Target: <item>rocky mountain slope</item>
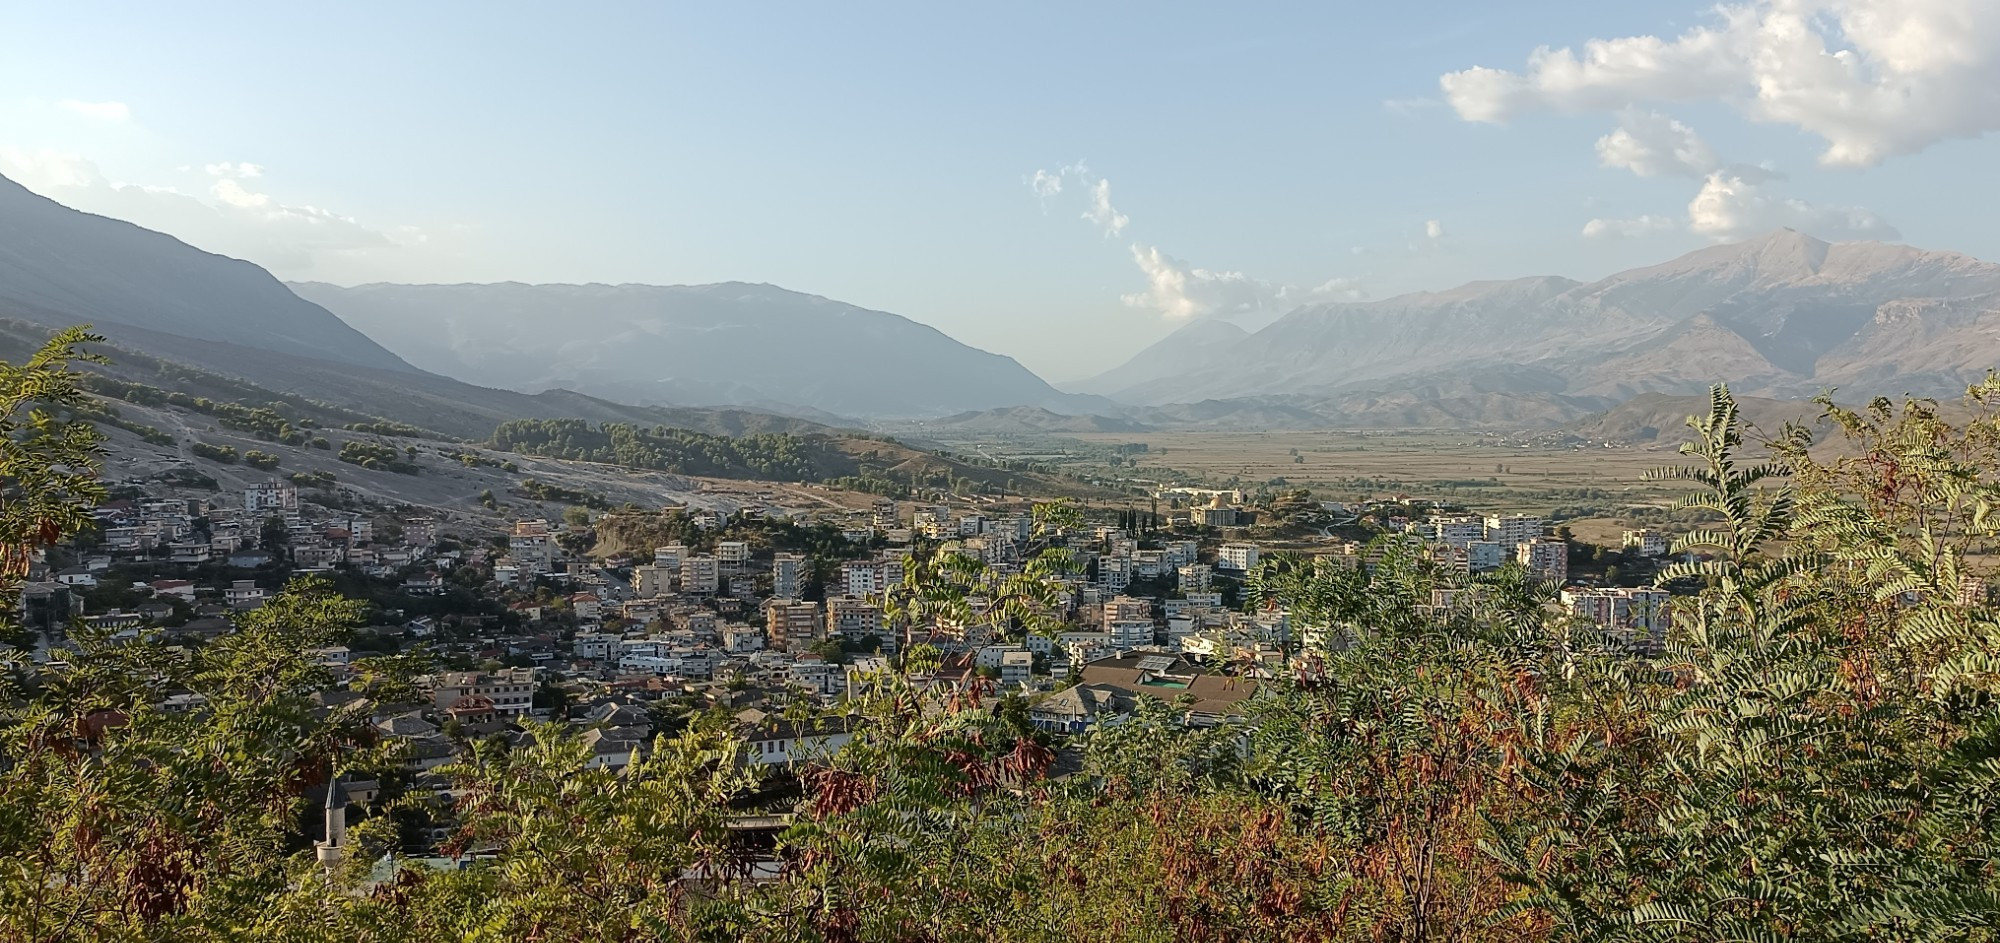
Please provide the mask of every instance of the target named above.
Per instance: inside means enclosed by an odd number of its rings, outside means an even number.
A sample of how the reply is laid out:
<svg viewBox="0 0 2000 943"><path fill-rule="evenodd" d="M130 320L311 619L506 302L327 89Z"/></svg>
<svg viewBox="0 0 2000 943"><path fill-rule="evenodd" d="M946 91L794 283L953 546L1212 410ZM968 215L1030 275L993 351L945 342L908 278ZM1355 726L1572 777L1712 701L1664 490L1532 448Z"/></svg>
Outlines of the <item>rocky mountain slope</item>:
<svg viewBox="0 0 2000 943"><path fill-rule="evenodd" d="M472 383L532 392L558 387L639 404L750 405L785 411L800 407L860 417L940 415L969 410L1028 405L1077 411L1088 403L1057 391L1012 359L978 350L907 318L767 285L736 283L691 286L519 284L409 285L375 284L349 288L307 282L292 288L426 369Z"/></svg>
<svg viewBox="0 0 2000 943"><path fill-rule="evenodd" d="M1447 292L1421 293L1372 302L1324 304L1299 308L1265 329L1231 341L1226 330L1208 333L1203 364L1186 370L1187 352L1165 342L1086 386L1140 406L1281 396L1319 401L1315 413L1349 414L1372 397L1412 397L1434 406L1465 395L1423 390L1437 377L1480 386L1471 395L1524 400L1514 412L1555 423L1642 393L1697 394L1719 379L1750 395L1802 398L1836 385L1847 395L1954 392L2000 362L2000 266L1957 254L1875 243L1828 243L1786 229L1749 242L1705 248L1660 265L1624 272L1587 284L1552 277L1473 283ZM1531 404L1539 397L1555 408L1544 412Z"/></svg>

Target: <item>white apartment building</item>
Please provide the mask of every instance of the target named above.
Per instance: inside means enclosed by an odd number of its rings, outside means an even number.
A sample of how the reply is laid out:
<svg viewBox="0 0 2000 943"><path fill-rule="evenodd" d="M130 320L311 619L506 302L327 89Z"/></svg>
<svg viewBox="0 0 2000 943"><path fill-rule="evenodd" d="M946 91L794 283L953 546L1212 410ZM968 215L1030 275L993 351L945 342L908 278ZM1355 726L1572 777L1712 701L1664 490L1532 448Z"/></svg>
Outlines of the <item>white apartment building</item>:
<svg viewBox="0 0 2000 943"><path fill-rule="evenodd" d="M1623 534L1623 547L1630 549L1636 549L1642 556L1651 557L1665 556L1669 553L1671 545L1671 537L1664 532L1648 528L1636 530L1626 530Z"/></svg>
<svg viewBox="0 0 2000 943"><path fill-rule="evenodd" d="M300 508L297 487L288 482L275 479L255 484L246 489L244 495L246 512L258 514L279 513L297 513Z"/></svg>
<svg viewBox="0 0 2000 943"><path fill-rule="evenodd" d="M1485 572L1497 569L1506 563L1513 546L1498 541L1478 540L1466 544L1464 548L1469 571L1474 573Z"/></svg>
<svg viewBox="0 0 2000 943"><path fill-rule="evenodd" d="M556 547L548 522L544 520L515 521L509 540L509 556L521 572L531 574L549 573L553 570Z"/></svg>
<svg viewBox="0 0 2000 943"><path fill-rule="evenodd" d="M733 573L740 572L748 566L751 558L750 546L746 541L729 540L718 542L715 555L718 563L725 571Z"/></svg>
<svg viewBox="0 0 2000 943"><path fill-rule="evenodd" d="M1256 568L1259 561L1259 548L1252 544L1233 543L1221 546L1218 551L1217 569L1239 573L1246 573Z"/></svg>
<svg viewBox="0 0 2000 943"><path fill-rule="evenodd" d="M869 635L880 635L882 628L882 609L864 598L835 596L826 600L829 633L852 639L859 639Z"/></svg>
<svg viewBox="0 0 2000 943"><path fill-rule="evenodd" d="M1486 520L1476 517L1462 516L1435 519L1429 522L1431 530L1430 537L1435 541L1454 547L1463 547L1470 543L1486 540Z"/></svg>
<svg viewBox="0 0 2000 943"><path fill-rule="evenodd" d="M1563 591L1561 597L1564 606L1577 616L1602 626L1629 631L1655 641L1664 637L1671 621L1670 594L1662 590L1651 588L1594 588Z"/></svg>
<svg viewBox="0 0 2000 943"><path fill-rule="evenodd" d="M1515 546L1533 539L1542 537L1546 529L1542 518L1519 514L1504 516L1488 516L1485 520L1485 539L1498 542L1507 546Z"/></svg>
<svg viewBox="0 0 2000 943"><path fill-rule="evenodd" d="M1184 593L1208 591L1212 584L1213 570L1209 565L1196 563L1180 565L1177 572L1179 589Z"/></svg>
<svg viewBox="0 0 2000 943"><path fill-rule="evenodd" d="M804 556L791 553L780 553L775 556L773 563L773 596L786 599L796 599L801 595L806 577L806 568L807 562Z"/></svg>
<svg viewBox="0 0 2000 943"><path fill-rule="evenodd" d="M1004 652L997 667L999 671L999 683L1002 688L1017 688L1032 685L1033 654L1023 649Z"/></svg>

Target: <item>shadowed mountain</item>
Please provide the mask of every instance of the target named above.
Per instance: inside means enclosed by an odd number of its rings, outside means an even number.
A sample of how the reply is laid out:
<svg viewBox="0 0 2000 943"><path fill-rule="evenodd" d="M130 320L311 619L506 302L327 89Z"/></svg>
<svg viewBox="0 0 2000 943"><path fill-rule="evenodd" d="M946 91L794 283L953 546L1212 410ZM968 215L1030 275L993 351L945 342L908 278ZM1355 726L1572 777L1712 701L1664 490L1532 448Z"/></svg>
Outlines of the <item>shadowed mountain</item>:
<svg viewBox="0 0 2000 943"><path fill-rule="evenodd" d="M0 314L60 328L87 321L106 331L124 325L200 340L392 372L415 373L416 369L315 304L299 298L266 271L253 264L202 251L174 238L122 221L75 211L0 177Z"/></svg>
<svg viewBox="0 0 2000 943"><path fill-rule="evenodd" d="M120 221L72 210L0 177L0 319L14 349L29 350L52 330L89 322L117 348L111 368L133 381L173 389L189 384L223 396L205 377L227 378L456 436L481 440L506 419L571 417L684 427L720 434L823 430L822 424L750 410L716 410L630 406L561 389L534 395L476 386L423 371L399 358L317 305L302 299L257 265L199 250L179 240Z"/></svg>
<svg viewBox="0 0 2000 943"><path fill-rule="evenodd" d="M532 392L559 386L629 402L802 407L853 416L921 416L1023 405L1081 411L1095 404L1089 398L1062 394L1010 358L971 348L928 326L894 315L767 285L736 283L690 286L517 284L406 285L378 284L347 288L307 282L292 287L424 368L462 380Z"/></svg>

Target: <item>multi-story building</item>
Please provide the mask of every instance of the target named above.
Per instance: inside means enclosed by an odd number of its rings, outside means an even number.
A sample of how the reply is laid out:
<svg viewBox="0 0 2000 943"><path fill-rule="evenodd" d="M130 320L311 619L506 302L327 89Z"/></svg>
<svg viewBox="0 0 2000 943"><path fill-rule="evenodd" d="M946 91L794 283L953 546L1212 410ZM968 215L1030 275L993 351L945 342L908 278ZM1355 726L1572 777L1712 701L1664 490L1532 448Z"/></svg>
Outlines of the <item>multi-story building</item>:
<svg viewBox="0 0 2000 943"><path fill-rule="evenodd" d="M1124 556L1106 556L1099 559L1098 582L1110 593L1122 593L1130 584L1133 578L1134 570L1131 558Z"/></svg>
<svg viewBox="0 0 2000 943"><path fill-rule="evenodd" d="M694 595L713 595L718 592L720 585L720 564L714 556L706 555L688 556L682 563L680 575L680 588L683 593Z"/></svg>
<svg viewBox="0 0 2000 943"><path fill-rule="evenodd" d="M803 555L788 553L780 553L774 556L772 574L772 595L777 598L796 599L802 594L807 573L807 560Z"/></svg>
<svg viewBox="0 0 2000 943"><path fill-rule="evenodd" d="M1255 569L1259 561L1259 547L1251 544L1234 543L1222 545L1218 551L1217 569L1242 574Z"/></svg>
<svg viewBox="0 0 2000 943"><path fill-rule="evenodd" d="M679 542L660 547L654 549L654 565L677 570L681 565L683 560L689 555L688 548Z"/></svg>
<svg viewBox="0 0 2000 943"><path fill-rule="evenodd" d="M1484 538L1489 541L1495 541L1507 546L1512 547L1543 536L1545 528L1542 518L1519 514L1503 516L1489 516L1485 519Z"/></svg>
<svg viewBox="0 0 2000 943"><path fill-rule="evenodd" d="M1032 682L1034 661L1032 653L1024 649L1002 652L997 668L999 673L998 681L1002 688L1017 688L1029 686Z"/></svg>
<svg viewBox="0 0 2000 943"><path fill-rule="evenodd" d="M1474 573L1485 572L1497 569L1506 563L1513 546L1496 541L1479 540L1467 543L1464 548L1468 570Z"/></svg>
<svg viewBox="0 0 2000 943"><path fill-rule="evenodd" d="M746 541L726 540L717 543L715 556L719 565L725 572L740 573L748 566L751 557L750 546Z"/></svg>
<svg viewBox="0 0 2000 943"><path fill-rule="evenodd" d="M515 522L509 538L509 555L514 563L522 572L534 574L547 573L553 570L556 546L547 520L526 520Z"/></svg>
<svg viewBox="0 0 2000 943"><path fill-rule="evenodd" d="M1102 621L1107 624L1116 621L1150 620L1152 615L1152 606L1149 600L1120 596L1104 602L1102 612Z"/></svg>
<svg viewBox="0 0 2000 943"><path fill-rule="evenodd" d="M1472 542L1485 540L1486 522L1479 517L1462 516L1456 517L1437 518L1429 522L1431 531L1429 536L1435 541L1454 547L1463 547Z"/></svg>
<svg viewBox="0 0 2000 943"><path fill-rule="evenodd" d="M440 676L434 689L433 705L440 710L448 709L464 698L481 698L491 701L494 712L508 716L527 714L531 710L535 684L534 670L527 668L509 668L493 672L452 672Z"/></svg>
<svg viewBox="0 0 2000 943"><path fill-rule="evenodd" d="M948 506L942 505L921 507L916 509L913 516L913 530L927 538L940 539L956 535L956 527L952 524Z"/></svg>
<svg viewBox="0 0 2000 943"><path fill-rule="evenodd" d="M1111 645L1120 648L1132 648L1154 644L1155 639L1155 626L1151 618L1140 620L1127 620L1107 621L1104 625L1104 634Z"/></svg>
<svg viewBox="0 0 2000 943"><path fill-rule="evenodd" d="M846 596L870 596L882 593L887 585L881 561L850 561L842 565L841 574L841 584Z"/></svg>
<svg viewBox="0 0 2000 943"><path fill-rule="evenodd" d="M824 623L818 603L792 600L774 600L766 609L766 632L771 648L783 650L801 650L824 637Z"/></svg>
<svg viewBox="0 0 2000 943"><path fill-rule="evenodd" d="M1657 642L1664 637L1671 620L1670 595L1662 590L1651 588L1594 588L1563 591L1561 601L1573 614L1602 626L1630 632L1636 641Z"/></svg>
<svg viewBox="0 0 2000 943"><path fill-rule="evenodd" d="M597 661L609 659L618 652L621 636L613 633L578 632L574 638L572 645L572 653L575 658Z"/></svg>
<svg viewBox="0 0 2000 943"><path fill-rule="evenodd" d="M1537 537L1516 545L1516 561L1542 578L1561 583L1567 583L1567 544L1560 540L1545 539Z"/></svg>
<svg viewBox="0 0 2000 943"><path fill-rule="evenodd" d="M252 485L245 490L245 511L255 514L286 513L296 514L300 508L298 492L296 486L289 482L274 479Z"/></svg>
<svg viewBox="0 0 2000 943"><path fill-rule="evenodd" d="M1646 557L1657 557L1664 556L1670 551L1671 539L1667 533L1653 529L1626 530L1623 534L1623 546L1628 549L1632 549Z"/></svg>
<svg viewBox="0 0 2000 943"><path fill-rule="evenodd" d="M419 517L406 520L402 523L402 540L405 546L428 549L436 545L439 535L437 522L433 518Z"/></svg>
<svg viewBox="0 0 2000 943"><path fill-rule="evenodd" d="M861 597L843 596L832 596L826 600L828 630L830 634L850 639L859 639L869 635L881 635L883 620L881 607Z"/></svg>
<svg viewBox="0 0 2000 943"><path fill-rule="evenodd" d="M655 598L672 594L674 571L667 567L656 565L641 565L633 568L632 584L634 593L640 598Z"/></svg>
<svg viewBox="0 0 2000 943"><path fill-rule="evenodd" d="M1190 563L1179 566L1177 574L1179 589L1184 593L1208 591L1212 584L1213 570L1208 564Z"/></svg>

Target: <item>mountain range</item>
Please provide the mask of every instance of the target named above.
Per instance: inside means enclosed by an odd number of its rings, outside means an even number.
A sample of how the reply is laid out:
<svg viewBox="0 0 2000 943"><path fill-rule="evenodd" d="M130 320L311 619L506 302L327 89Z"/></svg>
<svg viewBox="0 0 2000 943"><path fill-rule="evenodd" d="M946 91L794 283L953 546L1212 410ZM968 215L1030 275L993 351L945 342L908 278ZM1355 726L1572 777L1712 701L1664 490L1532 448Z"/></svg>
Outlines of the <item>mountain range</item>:
<svg viewBox="0 0 2000 943"><path fill-rule="evenodd" d="M1828 243L1787 229L1586 283L1552 276L1483 282L1380 300L1302 306L1254 333L1223 321L1199 320L1065 394L1009 358L975 349L907 318L767 285L284 285L262 269L117 220L74 211L0 177L0 318L55 328L90 321L126 350L178 364L445 433L479 439L508 418L579 418L673 425L727 432L813 429L900 418L964 432L1137 431L1150 428L1527 427L1567 424L1646 394L1689 396L1722 379L1746 395L1793 401L1835 387L1846 400L1881 394L1952 395L2000 363L2000 266L1955 253L1868 242Z"/></svg>
<svg viewBox="0 0 2000 943"><path fill-rule="evenodd" d="M1059 392L1012 359L964 345L936 329L900 316L764 284L730 283L688 286L543 284L369 285L347 288L317 283L294 284L292 289L425 369L477 384L534 392L559 387L635 404L749 405L795 414L805 411L864 417L937 415L998 407L1033 406L1072 412L1112 405Z"/></svg>
<svg viewBox="0 0 2000 943"><path fill-rule="evenodd" d="M1953 394L2000 363L2000 266L1954 253L1869 242L1827 243L1787 229L1748 242L1704 248L1663 264L1626 271L1587 284L1554 276L1472 283L1448 291L1411 294L1379 301L1302 306L1255 333L1197 321L1079 388L1142 408L1209 400L1232 402L1283 396L1318 414L1365 419L1374 400L1402 403L1383 418L1411 415L1410 408L1455 403L1511 421L1542 416L1550 422L1647 393L1690 394L1722 379L1749 394L1795 399L1836 386L1854 393Z"/></svg>

